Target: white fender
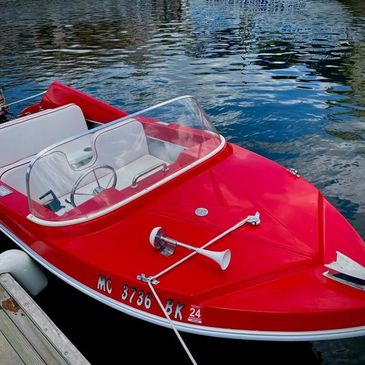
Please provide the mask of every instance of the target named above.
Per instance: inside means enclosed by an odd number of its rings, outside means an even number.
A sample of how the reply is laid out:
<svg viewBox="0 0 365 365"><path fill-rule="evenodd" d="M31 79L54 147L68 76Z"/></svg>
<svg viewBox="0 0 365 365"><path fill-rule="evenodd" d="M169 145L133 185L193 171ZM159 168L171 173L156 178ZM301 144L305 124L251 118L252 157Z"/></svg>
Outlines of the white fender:
<svg viewBox="0 0 365 365"><path fill-rule="evenodd" d="M26 291L32 295L37 295L47 286L48 282L47 278L41 270L33 259L24 252L20 250L15 249L11 249L4 252L0 254L0 274L4 273L8 273L12 275L17 281Z"/></svg>

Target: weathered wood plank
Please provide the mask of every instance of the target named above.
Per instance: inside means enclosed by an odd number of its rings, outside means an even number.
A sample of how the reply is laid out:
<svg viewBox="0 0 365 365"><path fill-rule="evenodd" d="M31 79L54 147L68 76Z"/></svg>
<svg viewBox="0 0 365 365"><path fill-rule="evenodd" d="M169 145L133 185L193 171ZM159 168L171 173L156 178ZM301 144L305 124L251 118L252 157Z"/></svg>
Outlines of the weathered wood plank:
<svg viewBox="0 0 365 365"><path fill-rule="evenodd" d="M28 365L47 365L37 353L34 349L29 342L21 332L17 330L17 328L14 324L9 318L3 310L0 310L0 331L11 345L20 358Z"/></svg>
<svg viewBox="0 0 365 365"><path fill-rule="evenodd" d="M1 364L12 365L24 365L24 363L21 359L17 354L10 344L6 339L2 333L0 331L0 362Z"/></svg>
<svg viewBox="0 0 365 365"><path fill-rule="evenodd" d="M7 292L4 288L0 287L0 302L4 311L16 328L13 330L21 332L31 345L37 352L47 365L67 365L67 363L42 333L40 330L25 313L14 299ZM30 306L29 302L27 302L26 306Z"/></svg>
<svg viewBox="0 0 365 365"><path fill-rule="evenodd" d="M33 300L9 274L2 274L0 277L0 302L8 318L27 339L31 345L37 352L42 361L48 365L91 365L83 356L69 340L64 335L42 310L38 306Z"/></svg>

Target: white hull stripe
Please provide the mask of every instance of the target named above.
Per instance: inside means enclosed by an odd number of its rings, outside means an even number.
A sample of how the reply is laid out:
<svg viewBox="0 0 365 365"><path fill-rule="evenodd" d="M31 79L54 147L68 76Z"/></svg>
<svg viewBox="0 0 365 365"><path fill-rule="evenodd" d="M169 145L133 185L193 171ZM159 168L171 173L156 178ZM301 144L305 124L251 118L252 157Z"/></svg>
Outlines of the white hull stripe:
<svg viewBox="0 0 365 365"><path fill-rule="evenodd" d="M243 330L220 328L196 325L173 321L174 324L179 331L208 336L226 338L248 340L273 341L306 341L329 340L356 337L365 335L365 326L331 330L291 332L285 331L265 331ZM24 242L19 239L10 231L0 223L0 231L13 241L41 265L58 277L75 288L100 302L126 314L164 327L171 328L166 318L151 314L129 306L108 297L96 291L77 281L54 266L45 260L39 255L28 247Z"/></svg>

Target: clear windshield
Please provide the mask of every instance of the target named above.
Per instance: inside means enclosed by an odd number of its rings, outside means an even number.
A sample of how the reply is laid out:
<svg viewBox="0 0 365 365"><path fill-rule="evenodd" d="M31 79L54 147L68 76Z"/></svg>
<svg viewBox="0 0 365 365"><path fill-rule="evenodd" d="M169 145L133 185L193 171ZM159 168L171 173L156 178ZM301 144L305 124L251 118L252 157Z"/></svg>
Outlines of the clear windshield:
<svg viewBox="0 0 365 365"><path fill-rule="evenodd" d="M30 209L32 216L40 220L74 223L94 218L115 209L144 194L156 187L170 180L218 151L222 145L222 139L216 132L195 100L190 97L182 97L145 110L92 130L85 134L68 140L41 152L33 161L27 175L27 186Z"/></svg>

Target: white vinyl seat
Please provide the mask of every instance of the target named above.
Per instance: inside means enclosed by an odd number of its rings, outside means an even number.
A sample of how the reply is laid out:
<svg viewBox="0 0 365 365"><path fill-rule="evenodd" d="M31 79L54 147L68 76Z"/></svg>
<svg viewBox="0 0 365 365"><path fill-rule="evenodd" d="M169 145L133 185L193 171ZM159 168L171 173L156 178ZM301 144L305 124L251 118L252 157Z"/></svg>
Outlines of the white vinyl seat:
<svg viewBox="0 0 365 365"><path fill-rule="evenodd" d="M0 180L21 193L26 194L26 173L29 163L33 157L43 149L65 139L81 133L88 130L87 125L81 109L76 104L69 104L56 108L43 111L22 117L10 122L4 124L0 126Z"/></svg>
<svg viewBox="0 0 365 365"><path fill-rule="evenodd" d="M109 165L115 169L117 174L117 182L116 189L121 190L131 185L134 177L138 174L161 163L166 162L161 159L150 154L149 148L142 123L132 118L122 125L116 126L112 126L99 132L94 136L95 148L98 158L98 165ZM145 177L149 175L147 173Z"/></svg>
<svg viewBox="0 0 365 365"><path fill-rule="evenodd" d="M148 176L157 172L157 166L161 169L171 161L166 161L151 153L142 122L132 118L119 124L113 124L74 139L46 152L36 160L31 171L29 183L31 199L43 205L49 197L50 192L59 199L62 209L57 211L56 215L62 215L73 208L71 196L71 192L77 190L77 206L93 198L93 192L102 187L110 187L109 182L113 181L113 173L108 167L113 169L117 177L115 188L119 191L131 186L138 175L138 183ZM87 126L80 108L75 105L69 105L49 111L38 113L30 118L24 118L19 122L9 125L8 129L0 130L0 141L6 134L14 139L15 133L11 128L16 128L18 132L27 133L30 143L14 153L12 159L3 159L0 172L1 180L19 192L26 194L26 174L31 158L46 147L69 137L87 130ZM99 175L97 181L93 169L97 169Z"/></svg>
<svg viewBox="0 0 365 365"><path fill-rule="evenodd" d="M115 172L117 177L115 188L121 190L132 185L133 179L140 173L166 162L150 154L143 126L139 121L132 119L122 124L108 126L88 135L65 144L55 150L45 154L35 164L30 174L30 184L32 198L42 204L41 197L51 190L59 200L63 208L55 213L60 216L73 208L71 200L71 191L75 188L75 202L77 206L93 198L93 192L100 186L104 188L110 187L113 180L113 174L108 167L112 168ZM70 161L69 147L73 144L80 147L85 144L85 137L88 137L88 142L93 153L92 159L86 164L79 168L74 166ZM157 171L152 171L141 176L141 180L148 176ZM93 174L93 170L98 172L98 178Z"/></svg>

